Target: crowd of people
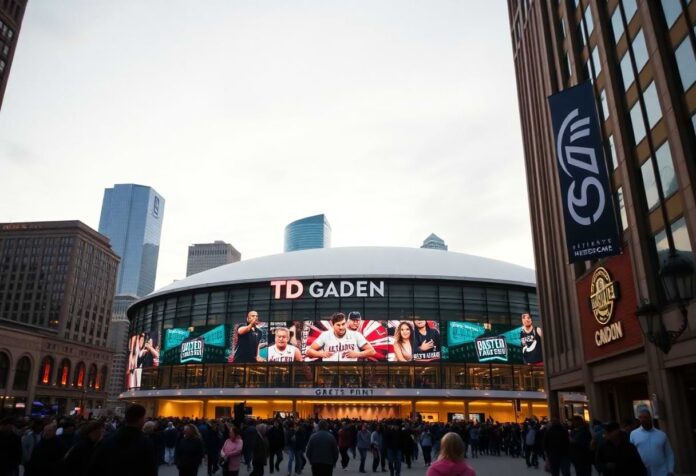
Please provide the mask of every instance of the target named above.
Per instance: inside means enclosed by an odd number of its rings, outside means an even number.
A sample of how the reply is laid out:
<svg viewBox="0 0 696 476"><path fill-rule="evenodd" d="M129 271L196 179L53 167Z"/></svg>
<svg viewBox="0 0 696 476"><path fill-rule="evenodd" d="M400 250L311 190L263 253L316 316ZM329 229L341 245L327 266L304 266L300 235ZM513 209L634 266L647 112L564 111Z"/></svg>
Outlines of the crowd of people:
<svg viewBox="0 0 696 476"><path fill-rule="evenodd" d="M654 427L650 412L642 411L638 420L628 419L622 427L616 422L588 424L580 415L565 423L530 418L522 423L476 422L425 423L419 420L388 420L376 421L279 418L264 421L249 419L235 422L229 419L147 418L144 406L134 405L127 409L124 421L116 418L93 420L27 421L5 418L0 421L0 476L16 476L22 464L25 476L62 475L156 475L160 465L176 465L180 476L197 476L200 465L205 463L208 475L237 476L243 467L250 476L263 476L266 471L284 476L300 476L310 465L312 476L331 476L338 464L345 471L354 459L360 473L372 472L400 476L403 466L422 465L427 476L472 476L476 473L464 460L485 455L521 458L529 468L542 466L553 475L569 476L571 465L577 476L600 474L608 476L629 475L670 476L674 470L674 456L665 434Z"/></svg>

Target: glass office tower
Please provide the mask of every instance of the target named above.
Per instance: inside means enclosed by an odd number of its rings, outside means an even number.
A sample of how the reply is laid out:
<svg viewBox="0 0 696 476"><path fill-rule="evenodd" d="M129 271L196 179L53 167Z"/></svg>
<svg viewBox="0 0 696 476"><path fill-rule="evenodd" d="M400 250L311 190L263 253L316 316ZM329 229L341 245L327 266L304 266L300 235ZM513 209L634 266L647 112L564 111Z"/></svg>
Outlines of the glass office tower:
<svg viewBox="0 0 696 476"><path fill-rule="evenodd" d="M112 248L121 258L117 281L116 295L144 296L151 293L154 289L165 200L151 187L133 184L119 184L105 190L99 227L99 232L110 239Z"/></svg>
<svg viewBox="0 0 696 476"><path fill-rule="evenodd" d="M300 219L288 224L285 229L284 252L320 248L329 248L331 240L331 227L324 214L321 214Z"/></svg>

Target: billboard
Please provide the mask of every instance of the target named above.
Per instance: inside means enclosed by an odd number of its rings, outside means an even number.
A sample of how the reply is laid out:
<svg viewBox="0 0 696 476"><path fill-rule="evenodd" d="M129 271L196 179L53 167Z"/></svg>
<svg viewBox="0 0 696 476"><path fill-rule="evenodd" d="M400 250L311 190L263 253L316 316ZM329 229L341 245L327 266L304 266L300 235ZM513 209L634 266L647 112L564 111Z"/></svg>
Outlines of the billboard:
<svg viewBox="0 0 696 476"><path fill-rule="evenodd" d="M152 331L135 334L130 337L128 343L128 352L126 372L126 388L140 388L142 379L142 373L144 368L150 368L159 366L161 359L160 339L158 330L150 330Z"/></svg>
<svg viewBox="0 0 696 476"><path fill-rule="evenodd" d="M160 359L160 363L173 365L180 364L219 363L227 362L230 351L228 327L224 324L215 326L204 326L184 328L174 328L165 330L163 346Z"/></svg>
<svg viewBox="0 0 696 476"><path fill-rule="evenodd" d="M348 314L360 316L345 320L345 328L341 328L340 324L332 324L330 319L304 322L301 347L304 361L348 362L355 361L386 361L390 351L391 340L383 321L371 320L363 320L359 313L353 312Z"/></svg>
<svg viewBox="0 0 696 476"><path fill-rule="evenodd" d="M441 359L442 341L439 329L439 322L430 320L412 320L390 320L388 323L388 328L392 343L388 360L394 362L403 362L416 361L427 362L438 361Z"/></svg>
<svg viewBox="0 0 696 476"><path fill-rule="evenodd" d="M563 206L566 240L569 262L585 261L619 254L621 245L610 183L603 150L594 93L592 84L588 81L574 87L566 89L548 98L555 138L561 199Z"/></svg>

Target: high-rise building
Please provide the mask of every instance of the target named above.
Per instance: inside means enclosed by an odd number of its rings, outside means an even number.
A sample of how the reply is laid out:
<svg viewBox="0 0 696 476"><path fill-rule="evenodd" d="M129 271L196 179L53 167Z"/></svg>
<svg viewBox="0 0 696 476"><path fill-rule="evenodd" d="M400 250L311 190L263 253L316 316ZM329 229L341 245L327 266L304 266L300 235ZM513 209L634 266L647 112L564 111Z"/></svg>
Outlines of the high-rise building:
<svg viewBox="0 0 696 476"><path fill-rule="evenodd" d="M154 290L165 201L152 187L133 184L119 184L105 190L98 231L110 239L112 248L121 258L117 281L116 294L140 297L150 293Z"/></svg>
<svg viewBox="0 0 696 476"><path fill-rule="evenodd" d="M4 388L0 412L24 414L31 410L39 412L50 408L63 413L78 407L94 410L101 408L106 397L105 384L114 353L106 348L119 257L111 250L107 239L79 221L0 223L0 388Z"/></svg>
<svg viewBox="0 0 696 476"><path fill-rule="evenodd" d="M432 233L423 241L421 248L427 249L448 250L448 248L443 239L439 237L436 234Z"/></svg>
<svg viewBox="0 0 696 476"><path fill-rule="evenodd" d="M331 245L331 227L324 214L321 214L300 219L288 224L285 228L284 251L286 252L318 248L329 248Z"/></svg>
<svg viewBox="0 0 696 476"><path fill-rule="evenodd" d="M692 281L696 230L696 137L696 37L695 32L696 2L669 0L566 0L558 2L508 0L509 14L521 118L532 225L551 415L565 417L585 408L591 417L607 421L636 416L638 407L648 408L668 435L677 454L677 472L696 473L696 380L696 333L682 331L696 328L696 312L687 280L678 299L672 295L669 279L681 274ZM593 89L605 159L597 167L606 167L619 222L623 254L568 264L563 208L560 185L554 131L546 98L588 81ZM583 131L570 126L579 139Z"/></svg>
<svg viewBox="0 0 696 476"><path fill-rule="evenodd" d="M1 109L5 91L8 81L10 71L27 2L27 0L5 0L0 5L0 109Z"/></svg>
<svg viewBox="0 0 696 476"><path fill-rule="evenodd" d="M223 265L240 261L241 257L241 253L234 248L231 244L216 240L214 243L192 244L188 249L187 269L186 276L194 274Z"/></svg>

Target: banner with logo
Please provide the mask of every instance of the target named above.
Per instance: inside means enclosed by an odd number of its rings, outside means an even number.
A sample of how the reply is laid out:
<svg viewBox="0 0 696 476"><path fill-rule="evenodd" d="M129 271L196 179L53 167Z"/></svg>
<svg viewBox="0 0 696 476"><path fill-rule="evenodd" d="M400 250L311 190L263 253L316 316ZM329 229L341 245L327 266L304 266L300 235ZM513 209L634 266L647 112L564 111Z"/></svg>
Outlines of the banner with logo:
<svg viewBox="0 0 696 476"><path fill-rule="evenodd" d="M587 82L567 89L548 98L553 125L558 165L559 180L563 206L567 248L570 263L620 254L620 239L607 168L601 140L601 136L592 84Z"/></svg>
<svg viewBox="0 0 696 476"><path fill-rule="evenodd" d="M225 325L206 326L166 329L164 336L164 343L160 359L161 364L173 364L222 363L226 362L230 352L229 331Z"/></svg>

